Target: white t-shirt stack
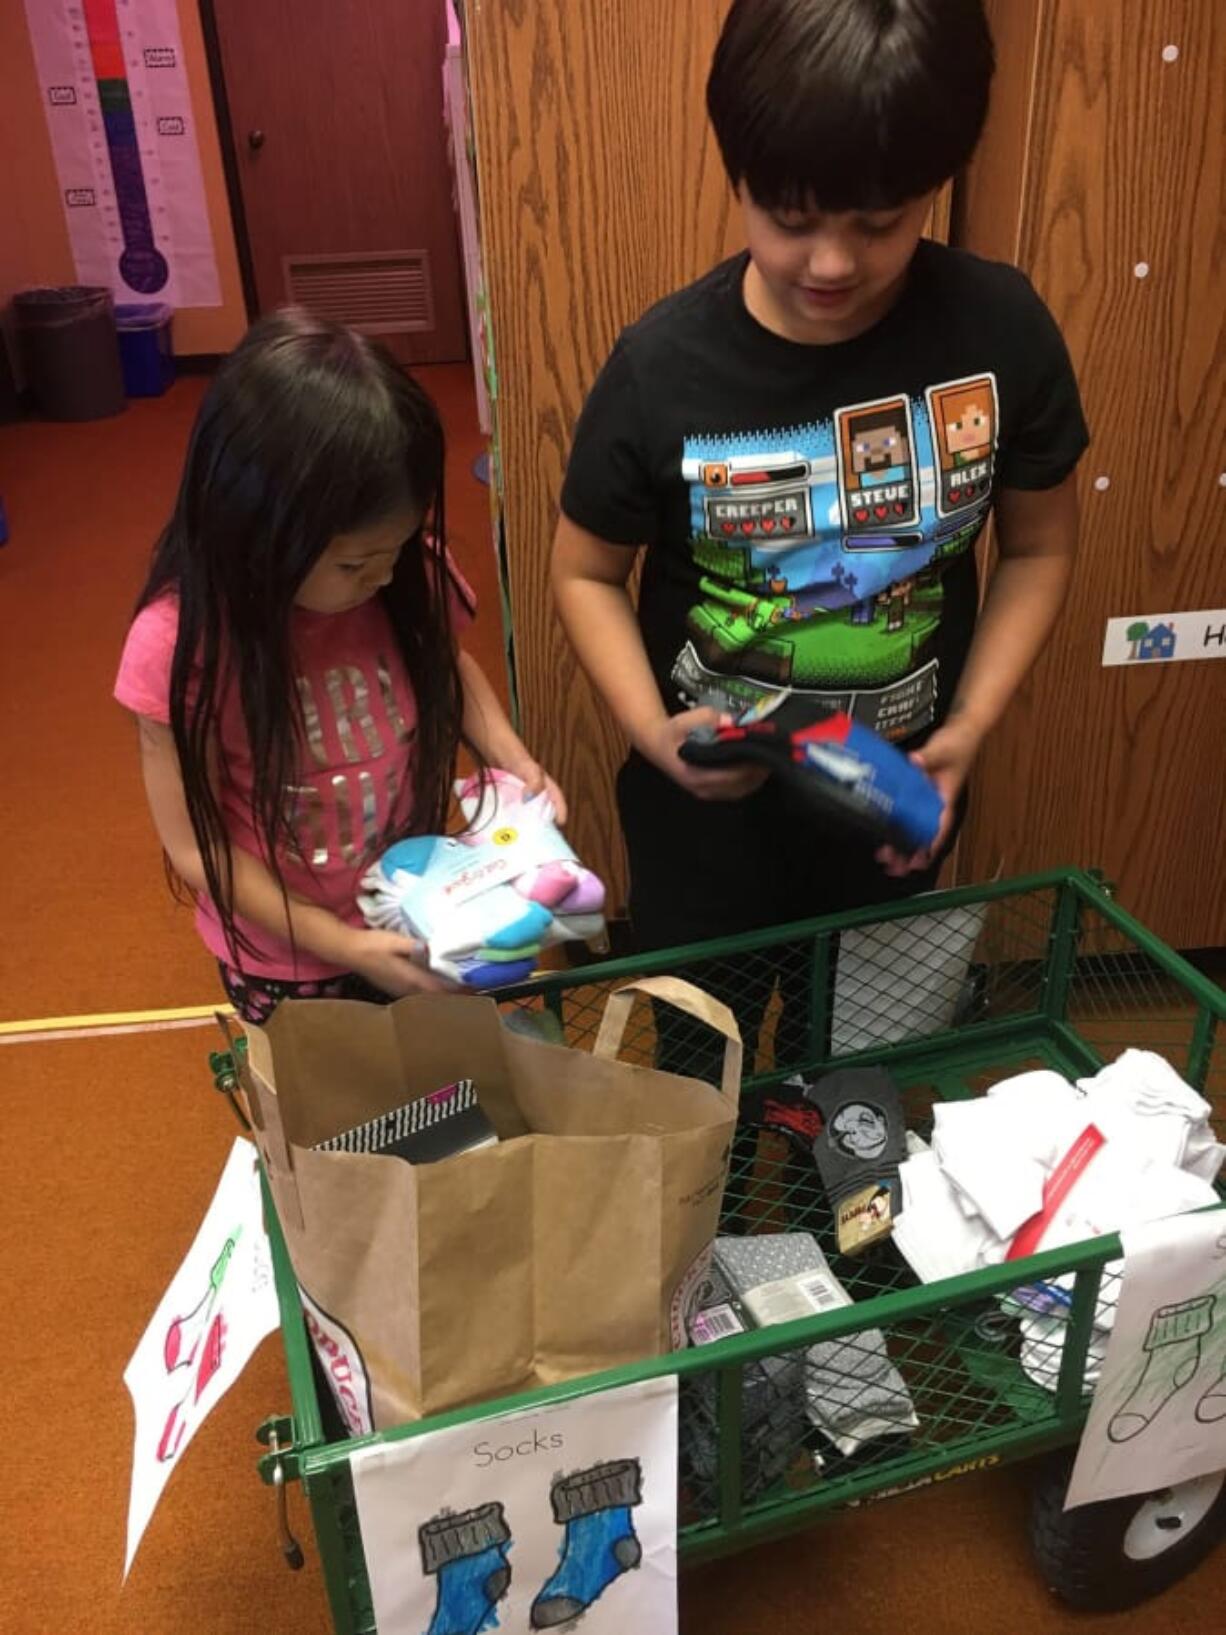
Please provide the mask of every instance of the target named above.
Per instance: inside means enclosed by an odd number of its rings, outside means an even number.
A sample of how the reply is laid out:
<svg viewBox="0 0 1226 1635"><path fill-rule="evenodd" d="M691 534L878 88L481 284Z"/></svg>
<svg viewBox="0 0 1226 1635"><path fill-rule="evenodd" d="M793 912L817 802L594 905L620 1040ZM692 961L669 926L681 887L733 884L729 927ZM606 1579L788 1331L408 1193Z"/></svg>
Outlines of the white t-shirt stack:
<svg viewBox="0 0 1226 1635"><path fill-rule="evenodd" d="M1131 1049L1093 1077L1072 1083L1053 1071L1027 1072L999 1083L982 1098L938 1104L930 1150L913 1155L901 1166L902 1210L895 1224L894 1240L918 1277L927 1283L1006 1261L1018 1231L1044 1210L1044 1186L1090 1130L1102 1140L1083 1149L1088 1155L1040 1231L1031 1227L1031 1251L1050 1250L1218 1202L1213 1183L1226 1156L1210 1125L1211 1107L1156 1053ZM1022 1360L1032 1378L1052 1389L1057 1379L1072 1275L1018 1291L1004 1302L1022 1324ZM1090 1351L1091 1375L1113 1321L1119 1262L1106 1267Z"/></svg>

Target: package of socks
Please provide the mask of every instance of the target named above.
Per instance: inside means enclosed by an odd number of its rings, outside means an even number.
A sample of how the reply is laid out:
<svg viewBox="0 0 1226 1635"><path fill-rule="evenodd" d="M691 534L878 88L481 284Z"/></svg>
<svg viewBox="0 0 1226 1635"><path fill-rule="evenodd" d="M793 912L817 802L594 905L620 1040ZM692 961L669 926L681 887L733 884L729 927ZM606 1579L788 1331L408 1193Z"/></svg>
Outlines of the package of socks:
<svg viewBox="0 0 1226 1635"><path fill-rule="evenodd" d="M839 1252L851 1255L859 1254L890 1234L900 1203L899 1165L906 1156L905 1125L900 1093L890 1074L880 1066L862 1069L843 1069L827 1075L805 1090L805 1097L817 1110L823 1123L813 1143L813 1156L834 1211Z"/></svg>
<svg viewBox="0 0 1226 1635"><path fill-rule="evenodd" d="M918 1420L904 1381L890 1359L881 1330L866 1330L810 1346L805 1352L805 1388L809 1420L840 1453L853 1454L866 1442L882 1437L904 1435L917 1428ZM758 1327L795 1321L848 1306L852 1303L811 1233L787 1233L716 1239L714 1265L746 1314Z"/></svg>
<svg viewBox="0 0 1226 1635"><path fill-rule="evenodd" d="M824 818L910 852L930 847L937 838L945 803L928 774L877 733L842 711L832 711L811 699L782 691L714 728L699 728L681 744L680 757L700 766L719 766L754 760L788 781Z"/></svg>
<svg viewBox="0 0 1226 1635"><path fill-rule="evenodd" d="M767 1358L747 1365L743 1370L741 1413L742 1481L746 1496L756 1496L793 1466L809 1435L806 1402L805 1359L803 1351ZM705 1482L715 1481L719 1468L718 1389L716 1375L700 1375L685 1386L691 1407L682 1416L682 1456L695 1476ZM714 1264L704 1280L688 1327L691 1345L705 1345L742 1333L753 1326L738 1309L736 1297ZM820 1457L810 1454L807 1459L810 1475L820 1469Z"/></svg>
<svg viewBox="0 0 1226 1635"><path fill-rule="evenodd" d="M520 779L495 769L456 784L456 795L468 827L459 837L417 836L393 844L363 878L358 904L371 927L397 931L424 944L431 969L459 985L485 991L525 981L532 972L543 949L569 941L600 942L604 937L604 887L599 878L580 864L556 824L553 804L545 793L529 797Z"/></svg>
<svg viewBox="0 0 1226 1635"><path fill-rule="evenodd" d="M264 1027L250 1029L244 1077L257 1141L320 1358L343 1348L348 1382L342 1410L352 1430L380 1429L465 1404L639 1361L686 1344L687 1323L715 1234L737 1116L742 1049L731 1012L687 983L660 977L612 993L591 1054L528 1036L502 1025L495 1002L475 995L418 995L386 1007L345 1001L284 1002ZM621 1042L638 996L679 1008L724 1036L725 1056L721 1087L618 1061ZM470 1136L492 1131L497 1140L425 1162L408 1148L449 1141L448 1125L466 1122ZM451 1086L453 1112L430 1122L439 1086ZM410 1162L388 1162L388 1138Z"/></svg>

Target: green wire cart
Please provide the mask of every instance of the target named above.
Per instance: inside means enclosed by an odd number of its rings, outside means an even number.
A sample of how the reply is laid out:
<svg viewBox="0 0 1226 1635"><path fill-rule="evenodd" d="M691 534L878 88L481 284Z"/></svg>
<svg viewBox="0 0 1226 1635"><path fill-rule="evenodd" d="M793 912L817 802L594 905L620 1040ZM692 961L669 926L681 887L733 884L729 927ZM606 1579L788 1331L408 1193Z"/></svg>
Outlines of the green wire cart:
<svg viewBox="0 0 1226 1635"><path fill-rule="evenodd" d="M832 1217L815 1169L771 1130L745 1130L737 1140L725 1208L737 1231L812 1231L855 1302L851 1306L525 1395L485 1403L355 1441L346 1439L304 1329L297 1286L269 1199L267 1203L293 1411L262 1426L261 1475L276 1488L281 1544L291 1564L302 1560L287 1520L286 1484L298 1481L309 1504L337 1635L372 1635L376 1630L349 1465L354 1449L668 1374L679 1375L682 1389L679 1548L683 1562L730 1552L811 1524L823 1510L915 1489L959 1474L1076 1445L1088 1410L1087 1353L1103 1270L1122 1253L1116 1235L922 1286L889 1241L856 1260L836 1254ZM745 1066L746 1091L838 1065L885 1064L903 1088L908 1127L926 1135L935 1100L973 1096L1007 1074L1041 1066L1084 1077L1129 1045L1158 1051L1212 1103L1219 1129L1226 1116L1226 994L1121 909L1095 876L1067 870L965 889L662 954L555 973L502 997L508 1005L551 1012L570 1046L590 1046L609 991L632 978L669 971L759 997L767 1007L760 1037ZM1220 1474L1161 1494L1062 1512L1067 1462L1050 1461L1036 1496L1033 1539L1046 1579L1074 1605L1103 1608L1132 1603L1173 1581L1205 1555L1226 1528L1226 1487ZM746 1450L747 1375L772 1358L879 1329L911 1395L919 1424L908 1435L877 1439L846 1459L800 1435L790 1460L768 1478ZM1016 1328L1002 1317L997 1296L1070 1273L1076 1280L1054 1347L1053 1390L1036 1383L1021 1366ZM785 972L794 994L799 971L807 988L808 1016L776 1056L777 986ZM640 998L627 1033L626 1055L650 1062L656 1049L653 1009ZM686 1456L700 1419L704 1460ZM218 1084L234 1083L222 1057Z"/></svg>

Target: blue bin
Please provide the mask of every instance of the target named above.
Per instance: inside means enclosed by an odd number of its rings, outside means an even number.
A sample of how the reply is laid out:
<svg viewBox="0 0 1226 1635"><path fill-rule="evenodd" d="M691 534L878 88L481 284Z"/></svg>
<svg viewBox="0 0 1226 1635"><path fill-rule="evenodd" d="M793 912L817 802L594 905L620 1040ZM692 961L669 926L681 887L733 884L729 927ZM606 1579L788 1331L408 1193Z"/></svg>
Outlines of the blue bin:
<svg viewBox="0 0 1226 1635"><path fill-rule="evenodd" d="M163 303L117 304L115 314L125 394L130 398L158 396L166 391L174 379L174 362L171 338L172 307Z"/></svg>

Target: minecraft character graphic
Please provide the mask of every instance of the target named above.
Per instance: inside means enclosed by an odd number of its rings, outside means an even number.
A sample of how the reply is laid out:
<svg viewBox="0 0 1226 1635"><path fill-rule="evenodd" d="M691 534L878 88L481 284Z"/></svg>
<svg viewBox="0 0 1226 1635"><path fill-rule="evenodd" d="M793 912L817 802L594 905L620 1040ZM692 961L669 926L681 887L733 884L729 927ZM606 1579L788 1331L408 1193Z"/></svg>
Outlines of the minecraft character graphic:
<svg viewBox="0 0 1226 1635"><path fill-rule="evenodd" d="M998 412L994 376L984 375L930 387L926 395L932 432L937 481L934 489L938 516L964 518L967 513L982 513L991 500L998 426Z"/></svg>
<svg viewBox="0 0 1226 1635"><path fill-rule="evenodd" d="M897 393L821 422L754 431L706 432L683 440L680 467L687 492L695 595L686 612L685 638L674 658L673 678L679 698L696 698L714 690L741 699L784 688L830 693L832 686L863 693L865 719L874 719L886 691L927 661L926 645L940 624L942 585L935 570L921 587L916 576L932 567L940 542L925 538L926 527L937 522L929 500L921 517L920 480L929 493L931 456L923 405ZM848 491L865 514L847 533ZM894 582L906 584L890 604L877 600ZM886 510L885 524L874 514L879 504Z"/></svg>
<svg viewBox="0 0 1226 1635"><path fill-rule="evenodd" d="M871 538L879 549L888 544L902 531L913 530L919 522L919 489L914 437L909 399L901 396L839 410L835 413L838 492L846 542L850 548L856 538Z"/></svg>
<svg viewBox="0 0 1226 1635"><path fill-rule="evenodd" d="M911 601L915 586L913 579L904 579L886 588L877 598L877 603L886 611L886 633L893 633L903 629L906 621L906 613Z"/></svg>
<svg viewBox="0 0 1226 1635"><path fill-rule="evenodd" d="M796 452L739 454L716 460L683 459L682 476L701 497L701 528L715 540L781 547L814 535L811 496L812 466L808 458Z"/></svg>
<svg viewBox="0 0 1226 1635"><path fill-rule="evenodd" d="M862 423L853 442L853 469L859 477L862 488L875 488L905 478L905 462L909 453L906 431L893 411L885 411Z"/></svg>

